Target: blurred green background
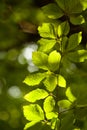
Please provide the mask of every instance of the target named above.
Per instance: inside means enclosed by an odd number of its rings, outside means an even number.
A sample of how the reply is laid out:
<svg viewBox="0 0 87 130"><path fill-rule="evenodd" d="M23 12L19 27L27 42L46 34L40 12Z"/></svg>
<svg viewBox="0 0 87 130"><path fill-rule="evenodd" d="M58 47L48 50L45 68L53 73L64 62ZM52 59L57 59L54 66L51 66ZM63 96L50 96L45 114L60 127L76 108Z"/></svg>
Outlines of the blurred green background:
<svg viewBox="0 0 87 130"><path fill-rule="evenodd" d="M39 36L36 30L38 25L45 21L45 22L48 21L47 17L45 16L40 8L42 6L52 1L53 0L4 0L0 0L0 130L23 130L24 124L25 126L26 121L23 115L22 108L22 107L25 103L25 101L22 97L29 91L29 87L23 83L24 78L31 72L39 70L33 65L33 64L31 60L32 55L32 51L36 50L37 48L36 42L39 38ZM69 83L72 82L76 84L85 84L83 85L85 88L87 81L86 83L87 71L87 62L78 65L72 64L68 64L70 65L66 67L66 73L65 70L61 73L64 73L69 81ZM80 80L84 77L84 81ZM73 79L73 77L74 73L75 75Z"/></svg>
<svg viewBox="0 0 87 130"><path fill-rule="evenodd" d="M23 82L23 81L25 77L30 72L35 71L38 69L32 64L31 59L31 52L38 48L35 44L36 40L38 39L38 35L36 31L36 27L45 20L45 17L40 8L41 4L40 1L32 0L0 0L0 129L3 130L23 130L23 128L26 122L25 118L23 116L22 107L25 102L23 98L24 94L28 92L29 90L28 86L26 86Z"/></svg>

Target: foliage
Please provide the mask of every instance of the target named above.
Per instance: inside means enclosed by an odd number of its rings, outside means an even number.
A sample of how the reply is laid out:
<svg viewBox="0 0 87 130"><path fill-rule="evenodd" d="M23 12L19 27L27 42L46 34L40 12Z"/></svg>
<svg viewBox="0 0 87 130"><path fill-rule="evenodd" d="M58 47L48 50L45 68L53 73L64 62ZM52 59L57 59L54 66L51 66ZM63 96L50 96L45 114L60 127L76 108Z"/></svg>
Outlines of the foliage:
<svg viewBox="0 0 87 130"><path fill-rule="evenodd" d="M86 130L87 128L87 100L86 102L87 96L87 88L85 78L84 80L80 82L80 81L82 77L77 73L70 74L68 71L71 66L74 65L78 65L82 63L82 62L86 62L87 56L87 52L86 47L83 46L83 33L82 26L85 26L85 22L87 23L85 20L84 14L87 8L87 1L85 0L55 0L55 2L49 4L42 7L42 9L45 14L48 18L52 19L53 22L41 23L43 24L38 27L38 32L41 37L41 39L37 42L38 46L38 50L32 53L32 60L34 64L39 68L38 72L35 72L30 74L25 78L24 82L31 87L32 90L27 94L23 97L28 101L29 101L29 105L23 107L23 109L24 115L29 122L25 125L24 130L28 129L29 130L34 130L36 129L38 124L40 124L39 127L40 130L46 129L47 130L74 130L78 129ZM72 32L73 27L74 28L76 32ZM77 27L81 28L78 32ZM75 81L75 77L76 75L76 79ZM74 67L71 68L74 69Z"/></svg>

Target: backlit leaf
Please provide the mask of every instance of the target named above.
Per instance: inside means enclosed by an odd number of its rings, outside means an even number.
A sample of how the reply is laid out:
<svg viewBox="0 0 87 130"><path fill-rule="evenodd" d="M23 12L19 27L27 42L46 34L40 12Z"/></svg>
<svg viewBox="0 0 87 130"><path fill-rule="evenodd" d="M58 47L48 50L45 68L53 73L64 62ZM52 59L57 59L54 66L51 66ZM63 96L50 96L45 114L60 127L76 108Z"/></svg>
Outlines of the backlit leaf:
<svg viewBox="0 0 87 130"><path fill-rule="evenodd" d="M58 75L58 79L57 83L59 87L64 87L65 89L66 85L66 81L64 77L60 75Z"/></svg>
<svg viewBox="0 0 87 130"><path fill-rule="evenodd" d="M43 11L48 17L49 18L55 19L59 18L63 16L63 11L54 3L52 3L47 5L43 7L42 6Z"/></svg>
<svg viewBox="0 0 87 130"><path fill-rule="evenodd" d="M48 55L44 54L46 53L35 51L37 52L33 52L32 59L34 64L38 67L45 70L48 70L47 64L48 62Z"/></svg>
<svg viewBox="0 0 87 130"><path fill-rule="evenodd" d="M55 130L59 130L60 128L60 120L57 118L53 118L51 121L51 129Z"/></svg>
<svg viewBox="0 0 87 130"><path fill-rule="evenodd" d="M38 30L41 37L47 38L51 38L55 39L54 27L53 24L49 23L43 23L42 25L38 27Z"/></svg>
<svg viewBox="0 0 87 130"><path fill-rule="evenodd" d="M58 101L58 106L65 109L67 108L71 108L70 107L72 103L68 100L65 99L63 100Z"/></svg>
<svg viewBox="0 0 87 130"><path fill-rule="evenodd" d="M55 87L56 89L57 81L57 77L53 75L48 75L48 77L43 81L45 82L43 82L46 87L47 90L51 92L54 91Z"/></svg>
<svg viewBox="0 0 87 130"><path fill-rule="evenodd" d="M76 99L74 95L72 93L70 87L68 87L66 91L66 95L68 99L72 102L74 102Z"/></svg>
<svg viewBox="0 0 87 130"><path fill-rule="evenodd" d="M30 86L32 86L40 84L41 81L45 78L46 74L44 73L31 73L25 78L24 83L25 83Z"/></svg>
<svg viewBox="0 0 87 130"><path fill-rule="evenodd" d="M47 114L48 113L52 111L53 111L53 110L55 106L55 101L53 97L52 96L48 96L44 101L44 106L43 104L44 110Z"/></svg>
<svg viewBox="0 0 87 130"><path fill-rule="evenodd" d="M31 122L26 124L27 125L27 129L30 130L51 130L50 125L46 123L39 121L41 122L38 122L34 125L31 124L35 124L34 123L34 121ZM31 128L30 125L32 125ZM26 130L25 128L24 130ZM29 128L28 126L29 125Z"/></svg>
<svg viewBox="0 0 87 130"><path fill-rule="evenodd" d="M80 32L78 33L72 34L69 38L67 49L67 50L71 50L76 48L80 43L82 39L82 33Z"/></svg>
<svg viewBox="0 0 87 130"><path fill-rule="evenodd" d="M56 40L50 39L52 40L48 39L41 38L38 42L39 45L40 43L39 49L38 50L43 52L47 52L47 54L50 50L51 52L51 50L54 46L56 44Z"/></svg>
<svg viewBox="0 0 87 130"><path fill-rule="evenodd" d="M24 116L25 116L27 120L32 121L38 121L38 122L42 120L44 120L44 113L41 107L37 104L32 104L24 106L23 105L23 110Z"/></svg>
<svg viewBox="0 0 87 130"><path fill-rule="evenodd" d="M58 117L58 113L56 112L48 112L50 113L46 113L46 118L48 119L57 118Z"/></svg>
<svg viewBox="0 0 87 130"><path fill-rule="evenodd" d="M32 121L28 123L27 123L24 128L24 130L26 130L35 125L36 123L37 125L37 121Z"/></svg>
<svg viewBox="0 0 87 130"><path fill-rule="evenodd" d="M25 99L30 102L34 102L38 100L43 99L48 96L48 92L43 89L40 89L38 88L34 90L25 95L24 98Z"/></svg>
<svg viewBox="0 0 87 130"><path fill-rule="evenodd" d="M66 21L62 23L58 26L58 35L59 37L63 35L67 35L69 33L70 29L70 27L68 21Z"/></svg>
<svg viewBox="0 0 87 130"><path fill-rule="evenodd" d="M81 15L77 16L71 16L70 18L70 22L75 25L79 25L85 23L85 20L83 16Z"/></svg>
<svg viewBox="0 0 87 130"><path fill-rule="evenodd" d="M54 71L58 69L59 68L59 64L61 59L61 54L55 50L51 52L48 57L48 62L50 70Z"/></svg>

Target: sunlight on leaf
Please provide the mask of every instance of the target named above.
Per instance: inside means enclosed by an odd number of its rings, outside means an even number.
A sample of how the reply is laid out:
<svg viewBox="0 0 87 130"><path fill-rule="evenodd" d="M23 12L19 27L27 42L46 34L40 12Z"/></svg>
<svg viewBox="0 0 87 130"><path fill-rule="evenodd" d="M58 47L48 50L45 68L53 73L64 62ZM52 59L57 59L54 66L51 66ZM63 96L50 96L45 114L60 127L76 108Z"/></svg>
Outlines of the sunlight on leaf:
<svg viewBox="0 0 87 130"><path fill-rule="evenodd" d="M46 118L48 119L57 118L58 117L58 113L56 112L50 112L46 113Z"/></svg>
<svg viewBox="0 0 87 130"><path fill-rule="evenodd" d="M63 35L67 35L69 33L70 29L70 27L68 21L66 21L62 23L58 26L58 35L59 37Z"/></svg>
<svg viewBox="0 0 87 130"><path fill-rule="evenodd" d="M41 27L40 25L38 28L39 33L41 37L48 38L55 39L54 28L53 24L49 23L43 23Z"/></svg>
<svg viewBox="0 0 87 130"><path fill-rule="evenodd" d="M30 86L32 86L40 84L41 81L45 78L46 74L47 73L31 73L25 78L24 83L25 83Z"/></svg>
<svg viewBox="0 0 87 130"><path fill-rule="evenodd" d="M58 79L57 83L59 87L64 87L65 89L66 85L66 81L63 76L59 75L58 74Z"/></svg>
<svg viewBox="0 0 87 130"><path fill-rule="evenodd" d="M70 107L72 103L68 100L65 99L63 100L58 101L58 106L65 109L67 108L71 108Z"/></svg>
<svg viewBox="0 0 87 130"><path fill-rule="evenodd" d="M35 51L37 52L33 52L32 57L33 63L38 67L45 70L48 70L47 64L48 62L48 55L44 54L46 53Z"/></svg>
<svg viewBox="0 0 87 130"><path fill-rule="evenodd" d="M72 102L73 102L77 99L76 98L72 93L70 87L68 87L66 91L66 95L68 99Z"/></svg>
<svg viewBox="0 0 87 130"><path fill-rule="evenodd" d="M34 90L25 95L24 98L25 99L30 102L34 102L38 100L46 98L48 96L48 92L43 89L40 89L38 88Z"/></svg>
<svg viewBox="0 0 87 130"><path fill-rule="evenodd" d="M53 97L52 96L48 96L44 101L43 108L44 106L44 111L47 113L51 112L51 110L52 112L55 106L55 101Z"/></svg>
<svg viewBox="0 0 87 130"><path fill-rule="evenodd" d="M53 71L57 70L59 68L59 64L61 59L61 54L55 50L53 51L49 54L48 59L49 68Z"/></svg>
<svg viewBox="0 0 87 130"><path fill-rule="evenodd" d="M53 130L56 129L54 130L59 130L60 128L60 119L56 118L53 118L51 121L51 129Z"/></svg>
<svg viewBox="0 0 87 130"><path fill-rule="evenodd" d="M37 104L32 104L24 106L23 107L24 116L25 116L27 120L31 121L35 121L40 122L38 121L44 120L44 113L41 107Z"/></svg>
<svg viewBox="0 0 87 130"><path fill-rule="evenodd" d="M39 49L38 50L43 52L47 52L47 54L50 50L51 52L51 50L54 46L56 44L56 40L50 39L52 40L48 39L41 38L37 43L40 44Z"/></svg>
<svg viewBox="0 0 87 130"><path fill-rule="evenodd" d="M24 128L24 130L26 130L32 126L33 126L38 122L36 121L32 121L28 123L27 123Z"/></svg>
<svg viewBox="0 0 87 130"><path fill-rule="evenodd" d="M53 75L48 75L48 77L46 77L46 78L43 82L46 87L47 90L51 92L54 91L55 87L56 89L57 83L57 77Z"/></svg>

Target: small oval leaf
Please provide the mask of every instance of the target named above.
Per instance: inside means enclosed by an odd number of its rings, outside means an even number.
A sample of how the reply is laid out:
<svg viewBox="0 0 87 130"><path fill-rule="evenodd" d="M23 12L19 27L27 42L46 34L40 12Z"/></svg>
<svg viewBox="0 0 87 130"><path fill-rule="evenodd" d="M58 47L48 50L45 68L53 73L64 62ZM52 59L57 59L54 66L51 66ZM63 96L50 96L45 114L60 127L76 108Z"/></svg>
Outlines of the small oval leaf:
<svg viewBox="0 0 87 130"><path fill-rule="evenodd" d="M49 69L53 71L55 71L59 68L59 64L61 59L61 54L55 50L51 52L48 57L48 61Z"/></svg>
<svg viewBox="0 0 87 130"><path fill-rule="evenodd" d="M70 101L65 99L66 100L62 100L58 101L58 106L65 109L70 108L70 107L72 104Z"/></svg>
<svg viewBox="0 0 87 130"><path fill-rule="evenodd" d="M49 23L43 23L42 25L38 27L38 30L41 37L48 38L55 39L54 27L53 24Z"/></svg>
<svg viewBox="0 0 87 130"><path fill-rule="evenodd" d="M59 87L66 87L66 81L63 76L59 75L58 74L58 79L57 83Z"/></svg>
<svg viewBox="0 0 87 130"><path fill-rule="evenodd" d="M38 88L34 90L25 95L24 98L25 99L30 102L34 102L38 100L46 98L49 94L48 93L48 92L43 89L40 89Z"/></svg>
<svg viewBox="0 0 87 130"><path fill-rule="evenodd" d="M45 100L43 105L44 109L45 112L48 113L52 111L53 111L53 110L55 106L55 101L53 97L52 96L48 96Z"/></svg>
<svg viewBox="0 0 87 130"><path fill-rule="evenodd" d="M51 92L54 91L55 87L56 89L57 83L57 77L53 75L48 75L44 81L45 82L43 82L46 87L47 90Z"/></svg>
<svg viewBox="0 0 87 130"><path fill-rule="evenodd" d="M23 105L23 110L24 116L25 116L27 120L32 121L38 121L38 122L42 120L44 120L44 113L41 107L37 104L32 104L24 106Z"/></svg>
<svg viewBox="0 0 87 130"><path fill-rule="evenodd" d="M32 57L33 63L38 67L45 70L48 70L47 64L48 62L48 55L42 52L36 51L37 52L33 52Z"/></svg>
<svg viewBox="0 0 87 130"><path fill-rule="evenodd" d="M24 83L25 83L30 86L32 86L40 84L41 81L45 78L46 74L47 73L31 73L25 78Z"/></svg>

